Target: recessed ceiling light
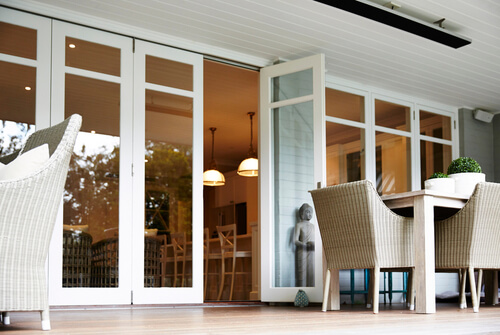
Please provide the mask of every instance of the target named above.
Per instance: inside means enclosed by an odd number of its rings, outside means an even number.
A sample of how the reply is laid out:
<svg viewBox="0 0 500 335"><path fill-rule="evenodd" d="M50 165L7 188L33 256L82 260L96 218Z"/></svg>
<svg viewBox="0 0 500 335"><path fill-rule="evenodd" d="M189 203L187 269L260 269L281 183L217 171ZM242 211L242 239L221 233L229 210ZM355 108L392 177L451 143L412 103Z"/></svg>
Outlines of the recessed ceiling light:
<svg viewBox="0 0 500 335"><path fill-rule="evenodd" d="M25 86L25 90L28 91L32 90L31 89L31 87L29 86Z"/></svg>
<svg viewBox="0 0 500 335"><path fill-rule="evenodd" d="M77 47L76 46L76 45L72 43L68 45L70 49L71 47L72 49Z"/></svg>
<svg viewBox="0 0 500 335"><path fill-rule="evenodd" d="M95 134L96 133L95 130L91 130L91 134Z"/></svg>

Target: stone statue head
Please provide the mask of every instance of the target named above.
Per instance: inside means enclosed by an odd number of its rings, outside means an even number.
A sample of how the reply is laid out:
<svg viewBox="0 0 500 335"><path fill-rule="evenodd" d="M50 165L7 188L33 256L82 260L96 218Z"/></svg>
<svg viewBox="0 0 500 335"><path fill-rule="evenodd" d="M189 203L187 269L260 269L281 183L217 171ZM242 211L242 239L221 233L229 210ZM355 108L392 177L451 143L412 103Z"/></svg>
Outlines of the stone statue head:
<svg viewBox="0 0 500 335"><path fill-rule="evenodd" d="M299 216L300 220L305 221L309 221L312 219L313 213L313 209L309 204L305 203L300 207L299 212Z"/></svg>

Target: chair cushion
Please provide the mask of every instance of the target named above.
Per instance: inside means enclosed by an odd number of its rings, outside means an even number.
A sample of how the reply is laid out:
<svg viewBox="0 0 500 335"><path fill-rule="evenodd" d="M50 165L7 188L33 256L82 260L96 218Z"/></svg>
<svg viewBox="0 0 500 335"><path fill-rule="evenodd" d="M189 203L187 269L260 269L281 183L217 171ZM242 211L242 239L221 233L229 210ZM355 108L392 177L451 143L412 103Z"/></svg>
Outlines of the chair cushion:
<svg viewBox="0 0 500 335"><path fill-rule="evenodd" d="M44 163L48 161L49 157L49 149L47 144L43 144L35 148L24 153L6 165L0 163L0 180L7 180L18 179L27 176L41 167Z"/></svg>

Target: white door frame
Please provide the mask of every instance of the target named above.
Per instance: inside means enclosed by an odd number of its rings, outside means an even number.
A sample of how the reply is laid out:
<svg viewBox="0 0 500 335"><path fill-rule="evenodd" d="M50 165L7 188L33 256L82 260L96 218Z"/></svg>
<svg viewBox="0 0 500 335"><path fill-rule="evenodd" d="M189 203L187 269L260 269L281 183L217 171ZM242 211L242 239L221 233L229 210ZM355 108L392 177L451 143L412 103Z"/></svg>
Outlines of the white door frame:
<svg viewBox="0 0 500 335"><path fill-rule="evenodd" d="M65 74L69 73L77 75L120 84L120 149L119 214L119 287L115 288L62 288L62 232L63 228L62 205L54 228L54 232L49 252L49 305L95 305L118 304L130 304L131 299L132 243L131 235L132 231L132 178L131 174L132 154L132 108L133 68L132 39L127 37L53 20L52 51L52 95L51 124L56 124L62 121L65 115ZM76 68L65 66L65 45L66 35L76 38L121 49L120 71L121 76L114 76Z"/></svg>
<svg viewBox="0 0 500 335"><path fill-rule="evenodd" d="M314 180L316 184L324 185L326 178L324 159L326 157L325 140L325 88L324 55L320 54L267 67L261 69L260 82L259 146L260 178L260 192L259 196L260 208L261 238L261 300L272 302L292 302L299 287L275 287L273 283L274 253L274 197L273 189L274 181L272 149L272 109L312 101L313 105L314 159ZM313 81L312 94L272 103L272 78L312 68L313 72ZM316 229L315 256L315 287L301 287L307 294L311 302L321 302L323 285L322 256L322 245L319 230L313 218Z"/></svg>
<svg viewBox="0 0 500 335"><path fill-rule="evenodd" d="M134 266L133 277L133 304L180 303L203 303L203 184L202 180L203 170L203 56L198 54L142 41L136 41L134 59L134 147L133 220L132 244L134 248L133 262ZM175 287L144 288L144 259L143 255L144 245L144 211L145 175L144 149L145 141L145 89L193 98L193 132L192 205L192 287ZM191 64L193 68L193 91L187 91L169 87L145 83L146 55L149 55L182 63Z"/></svg>

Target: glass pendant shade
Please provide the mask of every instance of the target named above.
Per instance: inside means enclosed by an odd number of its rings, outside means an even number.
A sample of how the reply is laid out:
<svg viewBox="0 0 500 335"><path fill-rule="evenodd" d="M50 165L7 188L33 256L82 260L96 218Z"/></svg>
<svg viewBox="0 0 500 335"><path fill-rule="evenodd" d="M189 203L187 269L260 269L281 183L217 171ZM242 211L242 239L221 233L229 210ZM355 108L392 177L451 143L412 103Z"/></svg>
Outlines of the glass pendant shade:
<svg viewBox="0 0 500 335"><path fill-rule="evenodd" d="M242 176L251 177L258 176L258 159L256 158L247 158L241 162L238 168L238 169L237 173Z"/></svg>
<svg viewBox="0 0 500 335"><path fill-rule="evenodd" d="M223 174L219 171L215 169L209 169L211 170L206 170L203 174L203 185L208 186L223 186L225 183L225 178Z"/></svg>
<svg viewBox="0 0 500 335"><path fill-rule="evenodd" d="M252 120L255 113L250 111L248 114L250 117L250 147L248 153L247 158L241 162L238 168L237 173L242 176L249 177L254 177L258 176L258 162L257 155L252 145L253 135L253 127Z"/></svg>
<svg viewBox="0 0 500 335"><path fill-rule="evenodd" d="M203 185L208 186L221 186L225 185L225 178L223 174L219 171L217 170L216 163L214 157L214 133L216 129L217 128L211 127L210 129L212 133L212 155L211 159L210 168L203 173Z"/></svg>

